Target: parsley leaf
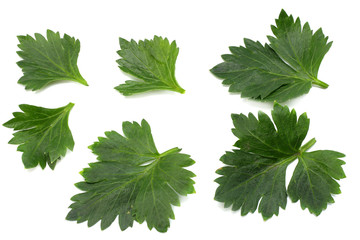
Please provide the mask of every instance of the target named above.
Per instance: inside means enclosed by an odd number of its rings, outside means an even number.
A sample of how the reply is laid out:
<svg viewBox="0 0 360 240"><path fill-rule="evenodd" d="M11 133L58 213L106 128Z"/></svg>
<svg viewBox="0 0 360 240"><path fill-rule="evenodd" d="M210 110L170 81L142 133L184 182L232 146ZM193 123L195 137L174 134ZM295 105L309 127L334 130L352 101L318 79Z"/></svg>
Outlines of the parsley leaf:
<svg viewBox="0 0 360 240"><path fill-rule="evenodd" d="M214 196L217 201L224 202L225 207L231 206L234 211L241 209L241 215L245 215L250 212L254 212L257 208L265 220L278 214L280 207L285 209L288 195L293 202L300 200L302 209L308 208L311 213L318 215L326 208L328 203L333 203L332 194L340 194L338 179L346 178L341 165L346 163L339 159L346 156L341 153L328 150L322 150L311 152L306 151L316 142L313 138L307 143L301 146L309 128L309 120L304 112L297 120L295 109L290 112L288 107L275 103L272 113L273 123L266 113L259 112L258 119L251 113L247 116L235 114L232 115L234 125L233 134L240 139L235 143L235 147L239 148L223 155L220 160L227 165L217 171L221 176L215 180L219 185ZM285 175L287 166L297 159L299 159L289 184L286 190Z"/></svg>
<svg viewBox="0 0 360 240"><path fill-rule="evenodd" d="M219 78L224 79L223 84L230 85L229 91L239 93L245 98L252 98L267 101L277 101L282 102L299 96L308 93L313 84L326 89L329 85L317 79L317 76L321 61L332 45L324 35L320 27L314 34L307 22L302 28L299 17L295 21L292 15L288 16L283 9L276 21L276 26L270 26L275 37L269 36L270 45L266 44L263 46L260 42L256 42L249 39L244 39L245 47L229 47L231 54L226 54L222 55L223 62L211 69L212 73Z"/></svg>
<svg viewBox="0 0 360 240"><path fill-rule="evenodd" d="M70 111L75 104L70 103L66 106L54 109L50 109L24 104L19 105L19 108L24 112L14 112L13 114L14 118L3 124L5 127L12 128L16 131L13 135L14 136L8 143L19 145L17 149L18 151L23 152L22 159L25 168L31 168L35 167L39 164L44 169L47 163L51 169L54 169L57 162L60 158L65 156L67 149L73 150L74 142L71 132L68 126L68 119Z"/></svg>
<svg viewBox="0 0 360 240"><path fill-rule="evenodd" d="M29 35L23 36L17 36L20 43L18 46L21 50L16 53L24 60L17 62L18 66L22 68L24 75L19 79L18 83L25 85L25 89L37 90L57 81L68 80L78 82L84 85L88 86L87 82L83 78L80 73L77 66L77 60L80 49L80 42L74 38L64 34L63 38L61 38L59 32L55 33L51 30L47 30L47 39L39 33L35 33L35 39Z"/></svg>
<svg viewBox="0 0 360 240"><path fill-rule="evenodd" d="M167 38L164 39L155 35L153 40L149 40L139 41L137 44L134 40L128 41L122 38L119 39L121 49L117 53L120 55L121 59L117 60L120 69L125 72L130 74L143 81L130 80L114 88L124 95L127 96L138 93L154 90L169 90L181 93L186 91L180 87L175 78L175 65L179 50L175 41L170 44Z"/></svg>
<svg viewBox="0 0 360 240"><path fill-rule="evenodd" d="M179 195L185 196L195 192L192 178L196 175L183 168L193 165L194 161L188 155L180 153L181 149L173 148L161 154L158 153L153 140L149 124L144 119L140 125L136 122L123 122L124 137L115 131L105 132L106 138L100 137L98 141L89 147L98 157L98 162L89 164L90 168L84 169L81 173L85 180L75 185L84 192L71 197L74 202L70 207L71 209L66 218L79 223L87 221L89 228L101 220L101 229L105 229L110 226L117 216L122 231L132 226L134 221L141 223L146 221L149 229L155 228L160 232L166 232L170 225L169 218L174 219L174 214L171 205L180 206Z"/></svg>

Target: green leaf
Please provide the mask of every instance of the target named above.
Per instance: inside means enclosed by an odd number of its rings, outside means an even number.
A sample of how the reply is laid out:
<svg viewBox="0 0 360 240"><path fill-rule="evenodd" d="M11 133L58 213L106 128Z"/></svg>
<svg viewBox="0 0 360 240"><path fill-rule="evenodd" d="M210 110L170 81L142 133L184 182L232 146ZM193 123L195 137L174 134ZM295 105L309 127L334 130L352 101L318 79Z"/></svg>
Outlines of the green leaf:
<svg viewBox="0 0 360 240"><path fill-rule="evenodd" d="M144 119L140 125L135 122L123 122L124 137L115 131L105 132L106 138L100 137L98 141L89 147L98 157L98 162L89 164L90 168L86 168L81 173L85 180L75 185L84 192L71 197L74 202L70 207L71 209L66 218L79 223L87 221L89 228L101 220L101 229L107 229L117 217L122 231L132 226L134 221L141 223L146 221L149 229L155 228L160 232L166 232L170 224L169 219L174 219L174 214L171 205L180 206L179 195L185 196L195 192L192 178L196 175L183 168L193 165L194 161L188 155L180 153L181 149L173 148L161 154L156 149L148 123Z"/></svg>
<svg viewBox="0 0 360 240"><path fill-rule="evenodd" d="M53 31L47 29L47 39L39 33L35 33L35 39L29 35L23 36L17 36L20 43L18 46L21 50L16 53L24 60L17 62L18 66L22 69L24 75L19 79L18 83L25 85L25 89L37 90L58 81L68 80L78 82L86 86L89 86L80 73L77 66L77 61L80 48L80 41L65 34L61 39L59 32L54 33Z"/></svg>
<svg viewBox="0 0 360 240"><path fill-rule="evenodd" d="M215 180L219 185L214 196L217 201L224 202L224 207L231 207L235 211L241 209L241 215L245 215L258 209L265 220L279 214L279 207L285 209L288 195L294 203L299 200L303 209L308 208L311 213L318 215L326 208L328 203L333 203L332 194L340 194L339 184L335 181L346 177L341 166L346 163L339 159L345 157L342 153L326 150L306 152L316 142L314 138L302 146L309 127L309 120L304 112L298 119L295 110L290 111L288 107L275 103L272 113L272 122L269 116L260 111L257 119L251 112L248 116L235 114L232 115L234 126L233 133L239 139L235 144L238 149L225 153L220 159L226 166L217 170L221 176ZM285 176L288 165L298 159L298 163L287 189L286 190Z"/></svg>
<svg viewBox="0 0 360 240"><path fill-rule="evenodd" d="M47 163L51 169L54 169L58 160L66 155L67 149L73 150L74 142L71 132L68 126L68 120L70 111L74 105L73 103L69 103L67 106L54 109L50 109L24 104L18 106L24 112L14 112L13 114L14 118L3 124L5 127L12 128L16 131L13 135L14 136L8 143L19 145L17 149L18 151L23 152L22 159L25 168L34 168L39 164L44 169Z"/></svg>
<svg viewBox="0 0 360 240"><path fill-rule="evenodd" d="M271 45L259 43L248 39L244 39L245 47L229 47L231 54L226 54L222 55L223 62L215 66L211 71L214 75L224 80L223 85L230 85L229 91L239 93L245 98L251 98L266 101L277 101L282 102L299 96L308 93L313 84L327 89L328 85L317 78L318 71L323 58L330 48L332 44L323 34L321 29L317 30L314 34L307 22L302 28L299 17L294 21L292 15L288 16L284 10L282 10L279 17L276 21L276 26L271 26L273 32L276 37L268 36Z"/></svg>
<svg viewBox="0 0 360 240"><path fill-rule="evenodd" d="M288 16L284 10L282 10L276 22L276 26L272 25L271 28L275 37L268 36L271 48L286 62L297 71L306 73L310 79L312 79L313 84L317 84L325 88L329 85L318 82L317 76L320 65L325 55L329 50L333 42L328 42L328 37L325 37L320 27L314 34L310 27L309 23L306 22L302 28L299 17L295 21L292 15Z"/></svg>
<svg viewBox="0 0 360 240"><path fill-rule="evenodd" d="M120 69L140 80L130 80L114 88L124 95L127 96L138 93L154 90L169 90L181 93L186 91L180 87L175 78L175 65L179 50L175 41L169 43L167 38L164 39L155 35L153 40L149 40L139 41L137 44L134 40L128 41L122 38L119 39L121 49L117 53L120 55L121 59L117 60Z"/></svg>
<svg viewBox="0 0 360 240"><path fill-rule="evenodd" d="M331 193L336 194L341 194L339 184L334 179L338 180L345 177L344 173L341 166L344 162L338 159L344 157L344 155L340 153L332 151L322 150L324 151L316 151L308 153L303 153L299 158L299 162L296 167L292 178L289 184L288 191L289 196L294 203L300 199L301 206L303 209L308 208L310 212L319 215L323 209L326 209L328 203L333 203L334 199L332 198Z"/></svg>

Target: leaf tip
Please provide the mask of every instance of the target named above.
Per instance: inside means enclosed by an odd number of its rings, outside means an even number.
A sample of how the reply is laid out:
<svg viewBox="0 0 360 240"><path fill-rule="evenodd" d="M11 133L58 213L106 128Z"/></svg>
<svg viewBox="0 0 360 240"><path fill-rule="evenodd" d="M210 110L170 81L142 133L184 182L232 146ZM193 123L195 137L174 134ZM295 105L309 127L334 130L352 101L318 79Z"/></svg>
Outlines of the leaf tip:
<svg viewBox="0 0 360 240"><path fill-rule="evenodd" d="M279 16L287 17L288 16L285 10L283 9L281 9Z"/></svg>

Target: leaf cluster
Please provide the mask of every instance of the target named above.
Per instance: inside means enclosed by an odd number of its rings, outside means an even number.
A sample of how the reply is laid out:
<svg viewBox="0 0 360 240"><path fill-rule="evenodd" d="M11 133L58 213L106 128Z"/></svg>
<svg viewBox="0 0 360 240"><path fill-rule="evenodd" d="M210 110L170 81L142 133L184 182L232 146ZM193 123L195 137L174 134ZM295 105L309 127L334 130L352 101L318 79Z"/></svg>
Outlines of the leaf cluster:
<svg viewBox="0 0 360 240"><path fill-rule="evenodd" d="M346 178L342 168L344 154L328 150L308 151L316 142L314 138L303 144L309 128L309 120L304 112L298 118L296 112L275 102L271 117L260 111L257 118L251 112L247 117L243 114L231 114L234 125L233 133L238 139L234 145L236 149L227 152L219 159L226 165L215 172L221 176L215 180L219 185L214 198L233 210L241 210L241 216L258 210L265 220L279 214L279 208L285 209L288 197L294 202L299 201L302 208L318 215L334 200L332 195L340 193L339 179ZM193 178L195 174L185 168L196 163L189 156L176 147L162 153L157 152L149 124L143 119L141 123L133 122L123 122L123 136L115 131L105 132L105 137L99 137L98 141L89 147L97 157L97 162L92 163L80 173L85 180L75 184L82 192L73 196L67 220L87 223L89 228L99 222L102 230L108 228L117 218L121 231L133 226L134 221L140 223L146 222L149 229L155 228L158 232L166 232L175 216L172 207L180 205L180 196L195 193ZM230 86L228 91L239 93L244 97L265 101L276 101L283 102L309 92L313 84L326 89L328 85L318 79L319 66L332 44L319 28L314 34L308 23L302 25L299 18L295 19L282 10L276 22L271 28L274 36L268 36L269 43L264 45L249 39L244 39L244 46L229 47L231 54L222 55L223 62L211 69L212 73L223 80L223 84ZM18 151L23 152L22 159L25 168L32 168L39 165L44 169L47 163L52 170L60 158L65 156L67 150L73 150L74 142L68 123L69 114L74 105L70 103L63 107L52 109L24 104L19 105L22 112L13 112L14 118L3 124L6 128L13 128L15 132L9 143L18 145ZM66 34L62 38L59 33L48 30L45 38L41 34L18 36L20 50L18 54L22 59L17 63L24 73L18 82L33 91L41 89L55 82L69 80L88 85L80 73L77 64L80 47L80 41ZM135 78L114 88L126 96L154 90L167 90L184 93L175 77L175 65L179 50L175 41L171 42L166 38L155 36L150 40L139 41L119 39L120 46L118 64L120 69ZM287 168L294 161L296 166L288 186L285 181Z"/></svg>

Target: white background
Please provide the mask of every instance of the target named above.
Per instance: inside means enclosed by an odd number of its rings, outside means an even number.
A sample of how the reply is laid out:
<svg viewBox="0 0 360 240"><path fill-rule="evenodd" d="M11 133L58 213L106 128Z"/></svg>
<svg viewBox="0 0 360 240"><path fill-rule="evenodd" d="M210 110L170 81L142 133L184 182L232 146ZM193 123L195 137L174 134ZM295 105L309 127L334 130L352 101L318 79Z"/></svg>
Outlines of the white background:
<svg viewBox="0 0 360 240"><path fill-rule="evenodd" d="M51 168L25 170L21 161L21 153L16 151L16 146L6 144L12 138L12 130L0 126L1 171L0 178L0 239L173 239L359 239L359 185L360 181L359 142L359 55L359 25L357 1L183 1L129 1L33 1L0 1L0 63L1 75L0 88L1 124L12 118L11 113L19 110L18 105L23 103L52 108L63 106L70 102L76 103L70 115L69 123L75 142L74 151L68 153L52 172ZM266 43L266 35L271 35L270 26L283 8L290 14L301 17L302 23L308 21L314 31L320 27L334 44L320 66L319 78L330 85L329 89L312 88L309 94L287 102L290 108L295 108L298 113L307 112L311 122L307 140L316 137L317 142L312 149L329 149L346 153L344 169L348 178L340 181L342 194L334 196L336 203L331 205L318 217L300 208L300 204L288 202L286 210L280 210L280 215L264 222L260 214L256 213L241 217L239 211L233 212L214 200L216 169L222 166L219 158L227 150L231 150L236 138L231 134L232 122L229 114L263 111L269 114L273 104L243 99L237 94L229 94L227 89L208 70L222 61L220 55L228 52L228 46L242 46L244 37ZM174 208L176 218L166 234L148 230L146 224L134 224L133 228L121 232L116 221L106 231L101 231L99 224L88 228L86 223L78 224L65 220L71 196L80 192L73 184L82 180L80 171L97 158L87 147L109 130L115 130L121 133L121 122L126 121L140 121L144 118L150 123L157 148L161 153L173 147L180 147L197 162L189 169L196 174L196 193L182 199L181 207ZM87 87L73 82L60 83L37 92L26 91L17 81L22 75L21 69L15 63L21 59L17 55L17 35L40 33L45 34L47 28L81 39L81 48L78 64L81 73L91 86ZM152 37L156 34L175 40L180 48L176 69L177 80L186 91L184 95L171 92L153 92L125 98L113 88L129 78L119 70L116 63L119 37L138 40ZM295 165L291 165L287 177L289 178Z"/></svg>

